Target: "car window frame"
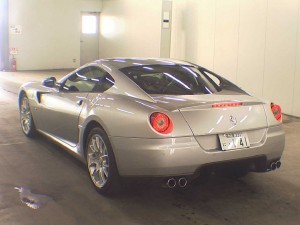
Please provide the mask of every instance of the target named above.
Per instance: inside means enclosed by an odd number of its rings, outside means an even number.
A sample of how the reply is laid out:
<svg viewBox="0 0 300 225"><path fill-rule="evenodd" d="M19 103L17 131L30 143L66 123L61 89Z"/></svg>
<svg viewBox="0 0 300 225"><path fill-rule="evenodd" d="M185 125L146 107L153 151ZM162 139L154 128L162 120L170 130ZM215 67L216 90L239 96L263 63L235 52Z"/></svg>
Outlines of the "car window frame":
<svg viewBox="0 0 300 225"><path fill-rule="evenodd" d="M84 67L77 70L73 73L68 76L64 79L59 82L58 85L58 89L60 92L67 93L102 93L106 91L112 87L114 85L115 81L112 75L107 72L107 71L100 67L95 65L90 65L85 67ZM81 90L75 91L71 91L64 89L64 85L65 86L67 81L71 79L70 78L76 74L76 76L81 75L80 72L86 70L88 70L88 73L93 73L93 70L91 69L96 69L102 72L103 74L103 78L109 77L113 82L113 84L108 88L103 91L99 91L99 88L96 90L94 90L97 85L99 87L99 83L95 83L95 85L91 90L87 91L79 91ZM91 76L90 75L89 80L93 80L94 78L95 77ZM102 82L100 79L98 82ZM97 82L96 80L95 82Z"/></svg>
<svg viewBox="0 0 300 225"><path fill-rule="evenodd" d="M198 69L197 67L189 65L183 65L179 64L173 65L162 65L156 64L151 66L152 70L143 70L146 68L143 66L132 66L121 68L120 71L137 85L148 94L180 95L185 95L206 94L213 93L219 91L216 84L210 85L214 90L213 91L207 90L206 85L207 82L214 82L212 79L208 79L208 76L200 71L198 71L198 77L194 78L196 76L182 76L181 80L178 77L180 74L179 70L184 70L188 74L195 72L191 70L194 68ZM164 80L169 84L164 88L160 88L154 85L150 85L144 86L147 84L147 80L139 79L145 77L154 78L157 74L164 74ZM194 91L189 84L194 84L192 83L196 83ZM172 78L171 82L167 81L168 77ZM163 87L165 85L161 85L161 82L155 82ZM175 93L171 88L179 90ZM191 81L192 77L194 80ZM136 75L133 74L136 73ZM178 86L178 88L175 87Z"/></svg>
<svg viewBox="0 0 300 225"><path fill-rule="evenodd" d="M163 65L155 64L151 66L151 70L149 71L149 77L159 71L164 74L171 76L168 71L172 71L172 67L177 67L188 71L196 69L194 72L199 73L195 80L198 82L196 86L197 87L196 91L192 90L191 93L183 89L183 94L180 93L181 89L175 93L175 91L161 88L158 86L153 85L149 87L144 85L148 81L145 82L138 78L145 74L147 77L147 72L145 73L144 72L146 68L142 65L143 66L130 66L119 69L126 77L134 82L138 86L146 93L152 95L195 95L210 94L219 93L221 94L230 92L237 94L248 94L236 85L231 82L227 80L223 77L207 69L193 64L189 65L178 64L170 65ZM187 82L177 82L180 83L187 84L181 86L189 86ZM147 66L147 70L149 70L150 66ZM214 79L219 80L215 83ZM163 72L165 66L166 70ZM172 89L176 90L176 87ZM171 86L171 84L166 87Z"/></svg>

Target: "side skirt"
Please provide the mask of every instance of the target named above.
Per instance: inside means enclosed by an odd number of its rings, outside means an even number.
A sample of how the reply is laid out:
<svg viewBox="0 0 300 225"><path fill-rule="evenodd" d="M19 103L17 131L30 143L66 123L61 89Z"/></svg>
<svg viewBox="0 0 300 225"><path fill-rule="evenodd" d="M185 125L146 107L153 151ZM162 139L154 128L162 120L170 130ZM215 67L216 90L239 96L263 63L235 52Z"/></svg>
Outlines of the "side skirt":
<svg viewBox="0 0 300 225"><path fill-rule="evenodd" d="M58 143L58 144L69 152L75 157L81 161L85 163L85 160L81 153L79 148L79 144L73 143L63 139L61 139L53 135L52 135L40 130L38 130L41 134L52 140L56 143Z"/></svg>

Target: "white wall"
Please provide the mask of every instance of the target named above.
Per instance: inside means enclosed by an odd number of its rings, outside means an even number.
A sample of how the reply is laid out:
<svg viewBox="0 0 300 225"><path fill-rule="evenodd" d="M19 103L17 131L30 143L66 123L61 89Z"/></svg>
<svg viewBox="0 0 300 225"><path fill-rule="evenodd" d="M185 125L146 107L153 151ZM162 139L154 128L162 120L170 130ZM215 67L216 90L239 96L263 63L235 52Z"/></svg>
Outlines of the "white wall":
<svg viewBox="0 0 300 225"><path fill-rule="evenodd" d="M100 16L100 47L99 54L100 58L115 57L159 57L160 53L161 19L161 14L162 0L103 0L103 10Z"/></svg>
<svg viewBox="0 0 300 225"><path fill-rule="evenodd" d="M171 57L191 61L211 69L233 81L258 96L280 104L285 113L300 117L300 18L299 14L300 0L177 0L173 0L173 16L171 48ZM80 52L80 11L99 11L103 8L100 18L100 36L99 53L100 57L159 57L160 53L162 0L29 0L24 1L16 0L9 0L9 25L22 25L22 35L11 34L9 38L10 47L17 47L20 53L16 56L18 69L23 70L74 68L79 66Z"/></svg>
<svg viewBox="0 0 300 225"><path fill-rule="evenodd" d="M19 53L16 57L18 70L60 69L61 68L75 68L79 66L80 56L80 11L101 11L101 0L62 0L58 1L52 0L28 0L24 1L16 0L9 0L9 25L22 25L22 34L10 34L9 41L10 48L13 47L18 48ZM77 62L72 62L74 58Z"/></svg>
<svg viewBox="0 0 300 225"><path fill-rule="evenodd" d="M284 112L291 115L300 116L300 19L299 14L300 0L210 0L173 0L173 24L171 50L171 57L191 61L211 69L238 84L255 95L280 104Z"/></svg>

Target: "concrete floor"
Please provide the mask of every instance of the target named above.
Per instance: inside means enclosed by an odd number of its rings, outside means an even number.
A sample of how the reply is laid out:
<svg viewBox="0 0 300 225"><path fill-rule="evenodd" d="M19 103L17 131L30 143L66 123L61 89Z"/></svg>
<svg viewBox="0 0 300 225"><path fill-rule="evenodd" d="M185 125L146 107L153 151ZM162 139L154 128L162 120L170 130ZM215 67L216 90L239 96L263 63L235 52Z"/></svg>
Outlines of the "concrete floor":
<svg viewBox="0 0 300 225"><path fill-rule="evenodd" d="M271 173L251 173L243 179L233 180L213 176L209 182L201 186L191 186L183 192L173 191L162 188L158 185L145 182L134 182L119 196L112 198L106 198L96 193L91 184L84 166L70 155L54 144L42 137L34 140L26 138L21 132L17 107L17 91L21 83L30 80L41 80L49 75L65 74L66 70L45 72L0 73L0 216L0 224L6 225L61 224L66 225L70 224L105 225L166 225L170 224L187 225L193 224L210 225L300 225L300 172L299 168L300 156L300 119L286 117L284 125L286 133L286 148L282 160L282 168Z"/></svg>

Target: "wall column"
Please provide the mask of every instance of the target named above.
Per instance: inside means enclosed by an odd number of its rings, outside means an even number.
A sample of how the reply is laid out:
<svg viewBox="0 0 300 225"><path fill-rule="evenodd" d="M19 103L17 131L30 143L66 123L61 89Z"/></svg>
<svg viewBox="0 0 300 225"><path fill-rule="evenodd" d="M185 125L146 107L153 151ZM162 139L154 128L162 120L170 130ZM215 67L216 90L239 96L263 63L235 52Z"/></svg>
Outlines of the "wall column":
<svg viewBox="0 0 300 225"><path fill-rule="evenodd" d="M8 0L1 0L0 3L0 71L5 70L9 70L9 42L8 15Z"/></svg>
<svg viewBox="0 0 300 225"><path fill-rule="evenodd" d="M171 40L171 36L172 16L172 1L170 0L163 0L162 3L162 19L161 38L160 53L160 57L165 58L170 58Z"/></svg>

